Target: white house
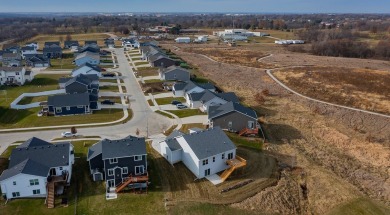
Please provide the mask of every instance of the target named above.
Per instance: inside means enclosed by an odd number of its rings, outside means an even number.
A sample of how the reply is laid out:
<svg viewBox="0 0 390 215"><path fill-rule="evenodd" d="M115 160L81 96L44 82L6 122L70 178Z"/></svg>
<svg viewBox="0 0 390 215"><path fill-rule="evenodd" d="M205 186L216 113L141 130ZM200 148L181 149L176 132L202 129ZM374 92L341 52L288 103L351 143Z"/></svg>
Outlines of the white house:
<svg viewBox="0 0 390 215"><path fill-rule="evenodd" d="M54 194L62 194L64 187L70 184L72 172L72 166L74 163L74 152L73 145L67 142L52 144L34 137L13 149L9 160L10 160L8 169L4 170L0 176L0 184L3 197L7 199L24 198L47 198L48 207L54 207Z"/></svg>
<svg viewBox="0 0 390 215"><path fill-rule="evenodd" d="M188 37L179 37L175 39L175 42L180 43L190 43L191 41L192 40Z"/></svg>
<svg viewBox="0 0 390 215"><path fill-rule="evenodd" d="M71 73L72 77L75 77L81 74L86 75L97 75L98 77L102 77L101 70L102 69L98 66L87 63L81 65L74 69L73 69Z"/></svg>
<svg viewBox="0 0 390 215"><path fill-rule="evenodd" d="M36 50L40 49L39 48L39 44L36 42L31 42L33 43L25 44L26 47L32 47Z"/></svg>
<svg viewBox="0 0 390 215"><path fill-rule="evenodd" d="M190 94L196 92L202 92L207 89L213 92L216 90L214 85L210 83L205 83L201 84L192 82L193 81L189 81L187 82L177 83L173 85L172 90L174 96L177 97L186 97L184 98L188 99L188 94Z"/></svg>
<svg viewBox="0 0 390 215"><path fill-rule="evenodd" d="M82 65L86 63L93 64L91 65L96 65L100 64L100 55L101 54L87 51L82 53L81 53L76 56L75 60L75 64L78 66Z"/></svg>
<svg viewBox="0 0 390 215"><path fill-rule="evenodd" d="M22 47L21 50L22 57L24 60L26 55L30 55L37 54L37 49L36 51L35 47L29 46L24 46L26 47Z"/></svg>
<svg viewBox="0 0 390 215"><path fill-rule="evenodd" d="M26 72L25 68L23 67L0 67L0 85L6 85L13 84L22 85L27 81L31 81L33 77L31 72Z"/></svg>
<svg viewBox="0 0 390 215"><path fill-rule="evenodd" d="M198 36L196 40L195 38L195 42L199 42L199 43L203 42L207 42L208 40L208 36L206 35L201 35L203 36Z"/></svg>
<svg viewBox="0 0 390 215"><path fill-rule="evenodd" d="M177 131L168 136L166 140L160 142L160 154L172 165L178 162L182 161L190 171L194 174L196 178L202 178L216 174L229 168L228 161L236 159L236 147L219 126L205 130L192 131L188 134L184 134Z"/></svg>
<svg viewBox="0 0 390 215"><path fill-rule="evenodd" d="M238 103L240 101L239 100L235 93L231 92L225 93L215 93L208 90L203 90L205 91L187 94L186 98L186 102L189 107L194 108L198 108L203 112L208 112L209 107L212 106L221 105L230 102Z"/></svg>

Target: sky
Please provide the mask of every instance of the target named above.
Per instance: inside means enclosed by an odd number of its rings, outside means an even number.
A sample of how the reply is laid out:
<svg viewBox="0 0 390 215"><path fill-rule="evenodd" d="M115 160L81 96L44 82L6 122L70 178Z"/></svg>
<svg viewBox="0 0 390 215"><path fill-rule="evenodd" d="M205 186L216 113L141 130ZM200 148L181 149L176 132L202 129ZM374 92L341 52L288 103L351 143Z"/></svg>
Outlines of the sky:
<svg viewBox="0 0 390 215"><path fill-rule="evenodd" d="M60 0L0 0L0 12L219 12L223 13L234 12L261 13L390 13L390 0Z"/></svg>

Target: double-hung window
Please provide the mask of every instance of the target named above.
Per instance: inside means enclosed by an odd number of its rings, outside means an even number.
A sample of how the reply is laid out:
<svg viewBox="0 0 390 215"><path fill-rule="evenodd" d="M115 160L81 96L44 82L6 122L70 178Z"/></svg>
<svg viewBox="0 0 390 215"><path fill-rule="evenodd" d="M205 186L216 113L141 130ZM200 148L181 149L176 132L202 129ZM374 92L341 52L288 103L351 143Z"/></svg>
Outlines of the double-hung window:
<svg viewBox="0 0 390 215"><path fill-rule="evenodd" d="M118 159L116 158L110 158L109 161L110 164L113 164L118 163Z"/></svg>

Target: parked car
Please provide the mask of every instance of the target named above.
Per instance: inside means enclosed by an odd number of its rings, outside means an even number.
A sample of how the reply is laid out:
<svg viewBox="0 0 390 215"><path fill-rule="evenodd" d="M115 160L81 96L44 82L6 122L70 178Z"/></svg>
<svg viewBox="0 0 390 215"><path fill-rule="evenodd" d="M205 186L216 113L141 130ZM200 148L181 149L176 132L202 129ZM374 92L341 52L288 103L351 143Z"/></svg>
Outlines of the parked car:
<svg viewBox="0 0 390 215"><path fill-rule="evenodd" d="M103 77L113 77L116 75L113 73L107 73L103 74Z"/></svg>
<svg viewBox="0 0 390 215"><path fill-rule="evenodd" d="M62 137L68 138L69 137L74 137L78 135L76 133L74 134L70 132L62 132L61 136L62 134Z"/></svg>
<svg viewBox="0 0 390 215"><path fill-rule="evenodd" d="M187 106L180 103L181 104L178 104L175 106L179 109L183 109L187 108Z"/></svg>
<svg viewBox="0 0 390 215"><path fill-rule="evenodd" d="M113 105L116 103L114 101L108 100L105 100L101 101L101 104L109 105Z"/></svg>
<svg viewBox="0 0 390 215"><path fill-rule="evenodd" d="M171 103L173 105L181 104L181 102L176 100L172 100Z"/></svg>

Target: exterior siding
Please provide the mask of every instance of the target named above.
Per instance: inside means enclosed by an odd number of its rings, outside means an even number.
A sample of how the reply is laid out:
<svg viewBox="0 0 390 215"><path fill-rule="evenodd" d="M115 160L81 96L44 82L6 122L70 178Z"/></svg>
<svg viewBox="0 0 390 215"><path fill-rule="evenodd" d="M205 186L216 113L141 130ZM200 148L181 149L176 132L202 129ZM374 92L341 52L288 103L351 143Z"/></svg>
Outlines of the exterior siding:
<svg viewBox="0 0 390 215"><path fill-rule="evenodd" d="M66 107L61 107L62 111L61 113L57 112L55 107L49 106L49 112L55 113L53 114L57 116L69 115L86 114L86 107L84 106L81 108L76 107L78 106L72 107L70 107L70 111L69 109L68 111Z"/></svg>
<svg viewBox="0 0 390 215"><path fill-rule="evenodd" d="M21 196L17 198L32 197L36 197L41 198L46 196L46 187L47 177L36 176L24 174L19 174L15 176L7 179L1 182L1 186L3 195L6 195L7 199L9 199L13 198L12 193L15 192L19 192ZM30 185L29 179L38 179L40 184L36 185ZM33 190L37 190L35 189L40 189L40 195L33 195ZM16 183L16 185L13 185L14 180Z"/></svg>
<svg viewBox="0 0 390 215"><path fill-rule="evenodd" d="M106 173L106 181L109 180L114 179L115 181L115 185L116 185L122 182L122 178L128 177L130 174L135 175L135 166L139 166L143 165L144 167L144 171L146 172L147 170L146 155L142 155L142 160L138 161L134 161L134 156L130 157L120 158L118 158L118 163L110 164L109 159L104 160L104 164ZM115 170L115 174L113 176L109 176L108 173L108 169L112 169L118 167L120 168ZM126 174L122 174L122 167L128 167L128 173Z"/></svg>
<svg viewBox="0 0 390 215"><path fill-rule="evenodd" d="M229 129L229 122L232 122L232 125L231 130L236 131L240 131L243 129L248 127L248 121L252 121L256 124L256 119L249 117L238 112L230 112L230 113L217 117L211 120L210 126L214 127L217 126L221 127L223 129Z"/></svg>
<svg viewBox="0 0 390 215"><path fill-rule="evenodd" d="M228 102L220 98L216 97L211 100L203 104L202 111L204 112L208 112L209 105L210 106L221 105L226 103Z"/></svg>
<svg viewBox="0 0 390 215"><path fill-rule="evenodd" d="M224 153L225 155L224 159L222 159L222 154L216 154L218 155L208 157L208 163L207 165L203 165L203 161L204 159L199 161L199 178L201 178L205 177L205 171L206 169L210 169L210 175L216 174L217 173L223 171L229 167L226 163L228 156L229 153L233 153L233 158L234 158L236 154L236 150L230 150L232 151L227 151ZM215 162L213 162L213 157L215 157Z"/></svg>
<svg viewBox="0 0 390 215"><path fill-rule="evenodd" d="M199 178L199 161L198 159L183 137L179 137L181 138L177 138L177 140L183 149L182 154L182 161L191 172L198 178Z"/></svg>
<svg viewBox="0 0 390 215"><path fill-rule="evenodd" d="M99 169L103 174L104 172L104 161L102 159L102 154L99 154L99 155L93 158L89 161L90 168L90 172L91 171L95 169Z"/></svg>

